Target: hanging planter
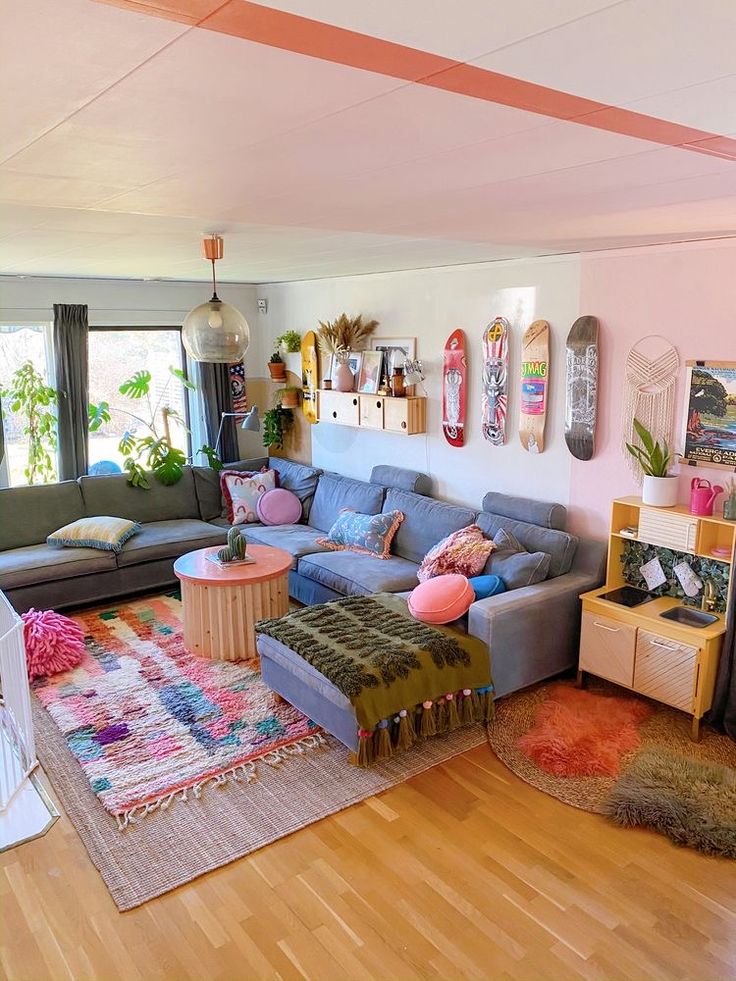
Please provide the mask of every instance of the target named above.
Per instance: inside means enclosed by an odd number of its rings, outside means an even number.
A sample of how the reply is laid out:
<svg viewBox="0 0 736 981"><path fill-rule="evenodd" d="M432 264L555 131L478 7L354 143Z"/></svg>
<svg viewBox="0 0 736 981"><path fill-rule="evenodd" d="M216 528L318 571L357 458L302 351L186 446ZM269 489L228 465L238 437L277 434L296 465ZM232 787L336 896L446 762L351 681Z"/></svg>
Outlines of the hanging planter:
<svg viewBox="0 0 736 981"><path fill-rule="evenodd" d="M271 356L268 366L270 376L273 381L286 381L286 366L278 350L276 350Z"/></svg>

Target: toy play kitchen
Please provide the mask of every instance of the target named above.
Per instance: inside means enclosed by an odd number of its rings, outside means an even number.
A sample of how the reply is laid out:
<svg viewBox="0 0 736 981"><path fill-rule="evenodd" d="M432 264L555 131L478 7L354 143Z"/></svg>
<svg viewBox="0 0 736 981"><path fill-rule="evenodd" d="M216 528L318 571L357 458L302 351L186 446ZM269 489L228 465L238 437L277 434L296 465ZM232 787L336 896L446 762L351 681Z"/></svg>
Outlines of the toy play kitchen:
<svg viewBox="0 0 736 981"><path fill-rule="evenodd" d="M724 488L719 485L712 486L709 480L702 478L693 478L691 482L691 492L689 509L691 514L706 517L712 516L715 502L718 495L723 492Z"/></svg>

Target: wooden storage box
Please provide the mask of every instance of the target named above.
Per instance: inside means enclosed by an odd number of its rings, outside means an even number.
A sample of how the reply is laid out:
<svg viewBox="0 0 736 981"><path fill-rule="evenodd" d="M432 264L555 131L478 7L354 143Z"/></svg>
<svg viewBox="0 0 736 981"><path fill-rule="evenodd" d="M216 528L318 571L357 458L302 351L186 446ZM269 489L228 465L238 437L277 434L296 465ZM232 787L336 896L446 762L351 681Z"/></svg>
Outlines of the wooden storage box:
<svg viewBox="0 0 736 981"><path fill-rule="evenodd" d="M356 393L319 390L319 421L324 422L349 426L359 426L359 397Z"/></svg>

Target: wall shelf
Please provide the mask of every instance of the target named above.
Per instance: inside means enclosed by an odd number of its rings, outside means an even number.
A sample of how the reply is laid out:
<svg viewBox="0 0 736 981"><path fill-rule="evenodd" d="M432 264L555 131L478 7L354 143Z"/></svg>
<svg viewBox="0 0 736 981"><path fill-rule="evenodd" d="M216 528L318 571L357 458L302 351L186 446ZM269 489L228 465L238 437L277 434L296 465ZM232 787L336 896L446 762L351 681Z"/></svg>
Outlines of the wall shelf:
<svg viewBox="0 0 736 981"><path fill-rule="evenodd" d="M318 394L318 421L329 424L408 435L426 433L426 397L410 396L399 398L381 395L371 395L354 392L342 392L319 389Z"/></svg>

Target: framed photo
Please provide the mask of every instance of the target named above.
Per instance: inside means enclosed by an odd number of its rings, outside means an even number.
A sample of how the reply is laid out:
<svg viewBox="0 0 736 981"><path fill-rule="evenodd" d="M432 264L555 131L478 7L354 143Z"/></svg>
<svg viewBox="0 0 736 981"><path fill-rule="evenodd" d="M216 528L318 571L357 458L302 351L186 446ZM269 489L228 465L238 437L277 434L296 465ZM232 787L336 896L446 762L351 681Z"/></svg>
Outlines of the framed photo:
<svg viewBox="0 0 736 981"><path fill-rule="evenodd" d="M416 338L402 338L372 337L371 342L371 349L383 353L383 374L390 379L395 367L403 364L404 360L408 358L412 360L416 358Z"/></svg>
<svg viewBox="0 0 736 981"><path fill-rule="evenodd" d="M363 355L365 353L361 351L351 351L347 362L355 378L355 382L357 383L360 373ZM330 376L333 380L336 376L336 370L339 362L333 353L331 361L331 374Z"/></svg>
<svg viewBox="0 0 736 981"><path fill-rule="evenodd" d="M682 458L691 464L725 468L732 470L736 469L736 362L704 361L688 361L685 391L686 404L683 416L684 433L683 438L684 450Z"/></svg>
<svg viewBox="0 0 736 981"><path fill-rule="evenodd" d="M362 393L375 394L378 390L381 380L381 369L384 355L382 351L376 350L370 350L363 353L362 363L357 386L357 391Z"/></svg>

